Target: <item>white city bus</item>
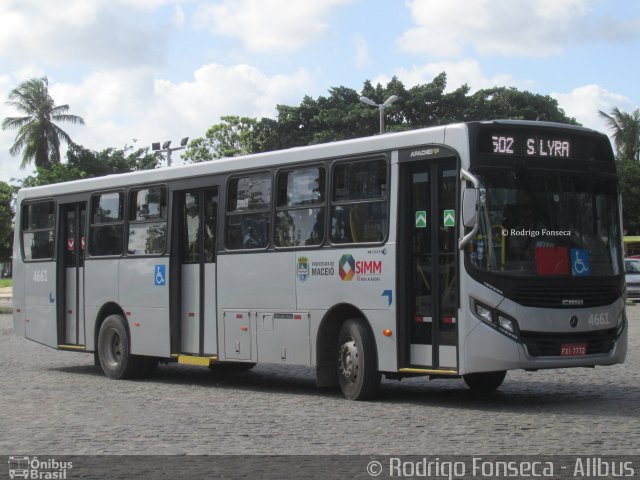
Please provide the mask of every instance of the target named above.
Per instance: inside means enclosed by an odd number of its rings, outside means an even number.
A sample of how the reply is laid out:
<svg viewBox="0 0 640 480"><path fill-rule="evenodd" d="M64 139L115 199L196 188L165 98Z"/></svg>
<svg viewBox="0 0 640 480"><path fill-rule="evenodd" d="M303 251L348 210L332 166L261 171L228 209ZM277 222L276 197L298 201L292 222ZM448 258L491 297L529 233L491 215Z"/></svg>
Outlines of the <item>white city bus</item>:
<svg viewBox="0 0 640 480"><path fill-rule="evenodd" d="M464 379L472 389L489 390L499 387L507 370L598 366L624 362L627 346L620 206L615 164L608 137L590 130L545 122L493 121L451 125L194 164L19 190L14 252L14 332L55 349L92 352L107 376L116 379L149 375L160 360L235 370L248 369L257 363L315 366L318 386L340 386L347 399L364 399L375 395L383 375L392 379L418 375Z"/></svg>

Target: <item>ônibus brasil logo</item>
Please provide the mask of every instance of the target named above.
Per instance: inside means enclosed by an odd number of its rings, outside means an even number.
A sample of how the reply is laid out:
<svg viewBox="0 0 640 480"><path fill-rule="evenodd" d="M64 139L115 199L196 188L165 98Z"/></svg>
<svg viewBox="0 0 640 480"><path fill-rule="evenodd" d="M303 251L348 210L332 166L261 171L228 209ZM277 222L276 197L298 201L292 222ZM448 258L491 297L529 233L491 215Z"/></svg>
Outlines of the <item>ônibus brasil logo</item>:
<svg viewBox="0 0 640 480"><path fill-rule="evenodd" d="M382 270L382 261L378 260L364 261L356 261L352 254L343 254L339 261L339 276L344 281L351 281L355 276L357 281L379 281Z"/></svg>

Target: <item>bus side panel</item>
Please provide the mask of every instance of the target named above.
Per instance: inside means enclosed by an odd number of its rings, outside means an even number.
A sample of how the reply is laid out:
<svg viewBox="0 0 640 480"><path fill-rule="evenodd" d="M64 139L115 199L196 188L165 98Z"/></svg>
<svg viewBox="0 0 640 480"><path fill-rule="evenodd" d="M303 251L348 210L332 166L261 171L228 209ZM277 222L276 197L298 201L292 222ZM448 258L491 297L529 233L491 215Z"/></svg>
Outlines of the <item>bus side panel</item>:
<svg viewBox="0 0 640 480"><path fill-rule="evenodd" d="M119 301L127 317L131 339L131 350L133 354L170 357L169 296L168 257L162 258L131 258L121 261L119 269ZM164 266L164 275L156 276L160 265Z"/></svg>
<svg viewBox="0 0 640 480"><path fill-rule="evenodd" d="M13 287L12 295L13 297L13 309L14 331L16 335L26 336L25 319L25 290L24 286L26 269L21 257L20 246L20 228L18 223L20 215L16 215L16 224L14 236L13 259L12 269Z"/></svg>
<svg viewBox="0 0 640 480"><path fill-rule="evenodd" d="M286 310L295 309L295 276L293 265L294 252L261 253L252 254L230 254L218 256L218 293L219 309L282 309Z"/></svg>
<svg viewBox="0 0 640 480"><path fill-rule="evenodd" d="M26 292L25 301L26 305L25 314L26 329L25 336L32 340L55 348L58 344L57 332L56 285L56 262L34 262L26 264L25 273L25 288Z"/></svg>
<svg viewBox="0 0 640 480"><path fill-rule="evenodd" d="M378 367L379 371L394 372L398 370L397 357L397 332L395 318L395 308L386 311L384 310L365 310L363 311L371 326L375 338L377 349ZM382 333L389 328L392 332L392 336L386 336Z"/></svg>
<svg viewBox="0 0 640 480"><path fill-rule="evenodd" d="M118 291L118 283L119 259L103 259L99 260L91 259L85 259L85 314L86 350L91 351L95 349L95 328L99 312L104 305L111 302L119 304Z"/></svg>
<svg viewBox="0 0 640 480"><path fill-rule="evenodd" d="M383 371L397 371L397 358L395 274L395 244L390 243L384 246L368 247L357 247L340 250L297 251L296 260L296 293L298 310L314 310L327 311L332 307L341 303L351 304L360 309L367 318L373 330L378 351L379 369ZM311 328L311 344L315 346L319 324L323 318L313 316ZM392 336L386 337L382 332L386 329L392 330Z"/></svg>
<svg viewBox="0 0 640 480"><path fill-rule="evenodd" d="M246 253L219 255L217 259L218 271L217 279L218 293L218 327L219 337L218 344L225 347L223 352L219 351L220 359L247 359L258 361L257 342L269 341L271 333L262 329L257 333L257 313L275 310L294 312L295 308L295 294L294 251L270 253ZM289 341L302 345L309 345L308 330L303 329L287 337ZM250 313L251 319L250 324L245 317L238 318L240 324L234 319L236 310ZM248 344L251 351L238 353L238 341L245 350ZM241 339L248 333L253 337L249 343ZM243 326L249 329L241 334L238 329ZM258 340L257 335L265 334L265 339Z"/></svg>

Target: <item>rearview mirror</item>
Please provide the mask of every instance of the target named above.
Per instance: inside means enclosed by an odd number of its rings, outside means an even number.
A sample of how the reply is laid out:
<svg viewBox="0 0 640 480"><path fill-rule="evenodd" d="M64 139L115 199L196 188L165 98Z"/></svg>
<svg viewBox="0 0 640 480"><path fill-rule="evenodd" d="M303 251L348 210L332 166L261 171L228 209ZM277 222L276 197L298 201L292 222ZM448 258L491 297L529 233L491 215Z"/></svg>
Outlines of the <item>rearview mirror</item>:
<svg viewBox="0 0 640 480"><path fill-rule="evenodd" d="M463 191L462 208L462 218L464 227L471 228L475 226L477 221L478 201L478 189L474 188L467 188Z"/></svg>

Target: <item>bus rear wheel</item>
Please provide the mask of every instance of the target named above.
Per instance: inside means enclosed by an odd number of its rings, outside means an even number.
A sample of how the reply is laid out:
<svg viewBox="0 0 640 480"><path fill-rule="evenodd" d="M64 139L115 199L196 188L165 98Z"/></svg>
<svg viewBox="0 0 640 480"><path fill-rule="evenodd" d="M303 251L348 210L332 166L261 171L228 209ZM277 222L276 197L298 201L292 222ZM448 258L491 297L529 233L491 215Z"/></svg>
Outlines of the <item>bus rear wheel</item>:
<svg viewBox="0 0 640 480"><path fill-rule="evenodd" d="M143 357L139 357L131 354L129 336L123 317L117 314L112 314L105 319L101 326L98 337L98 355L101 366L106 376L113 379L119 379L134 378L142 376L151 372L155 367L153 360L148 361Z"/></svg>
<svg viewBox="0 0 640 480"><path fill-rule="evenodd" d="M506 375L506 371L497 371L495 372L486 372L467 374L463 376L464 381L471 390L481 392L489 392L497 390L500 387L504 380Z"/></svg>
<svg viewBox="0 0 640 480"><path fill-rule="evenodd" d="M364 400L374 397L380 388L381 375L378 371L377 366L375 341L372 334L362 319L349 319L343 323L338 336L337 353L337 369L339 384L344 396L351 400Z"/></svg>

